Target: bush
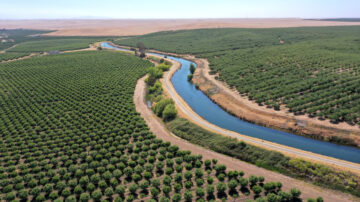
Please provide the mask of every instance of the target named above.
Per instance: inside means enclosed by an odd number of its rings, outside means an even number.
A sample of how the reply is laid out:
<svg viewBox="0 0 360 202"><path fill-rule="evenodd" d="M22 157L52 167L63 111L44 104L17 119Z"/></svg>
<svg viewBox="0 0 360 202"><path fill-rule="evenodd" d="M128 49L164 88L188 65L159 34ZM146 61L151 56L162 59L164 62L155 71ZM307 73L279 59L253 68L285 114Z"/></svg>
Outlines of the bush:
<svg viewBox="0 0 360 202"><path fill-rule="evenodd" d="M163 99L161 100L157 103L156 104L154 107L154 109L153 109L156 115L160 117L162 117L163 113L164 110L166 106L170 104L174 104L173 100L171 99Z"/></svg>
<svg viewBox="0 0 360 202"><path fill-rule="evenodd" d="M152 187L150 190L151 194L152 194L153 198L157 198L157 196L158 196L160 192L156 187Z"/></svg>
<svg viewBox="0 0 360 202"><path fill-rule="evenodd" d="M164 72L167 71L169 70L171 66L169 65L167 65L163 63L160 64L156 67L160 69Z"/></svg>
<svg viewBox="0 0 360 202"><path fill-rule="evenodd" d="M180 202L181 200L181 195L177 193L176 193L171 197L173 198L171 198L173 202Z"/></svg>
<svg viewBox="0 0 360 202"><path fill-rule="evenodd" d="M256 196L257 195L258 195L262 192L262 188L260 186L256 185L251 188Z"/></svg>
<svg viewBox="0 0 360 202"><path fill-rule="evenodd" d="M177 111L174 105L175 104L168 104L163 111L162 116L165 121L168 121L174 119L176 117Z"/></svg>
<svg viewBox="0 0 360 202"><path fill-rule="evenodd" d="M185 201L189 202L192 201L193 195L191 191L187 190L184 192L184 197Z"/></svg>
<svg viewBox="0 0 360 202"><path fill-rule="evenodd" d="M90 200L90 195L87 193L82 193L80 196L79 200L82 202L86 202Z"/></svg>
<svg viewBox="0 0 360 202"><path fill-rule="evenodd" d="M195 70L196 69L194 64L192 62L190 65L190 73L193 74L194 74Z"/></svg>

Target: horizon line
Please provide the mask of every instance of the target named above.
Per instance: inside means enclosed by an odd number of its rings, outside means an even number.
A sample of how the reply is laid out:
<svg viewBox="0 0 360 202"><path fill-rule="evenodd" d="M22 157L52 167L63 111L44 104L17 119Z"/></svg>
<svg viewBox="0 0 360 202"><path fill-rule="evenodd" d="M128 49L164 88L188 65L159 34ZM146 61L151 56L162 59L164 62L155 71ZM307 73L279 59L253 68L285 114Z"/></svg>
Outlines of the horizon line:
<svg viewBox="0 0 360 202"><path fill-rule="evenodd" d="M90 17L83 17L63 18L18 18L20 19L14 18L0 18L1 21L6 20L18 21L25 20L210 20L239 19L294 19L313 20L334 19L360 19L360 17L332 17L312 18L292 17L246 17L230 18L226 17L222 18L220 17L213 18L209 17L199 18L119 18L99 17L94 17L88 16Z"/></svg>

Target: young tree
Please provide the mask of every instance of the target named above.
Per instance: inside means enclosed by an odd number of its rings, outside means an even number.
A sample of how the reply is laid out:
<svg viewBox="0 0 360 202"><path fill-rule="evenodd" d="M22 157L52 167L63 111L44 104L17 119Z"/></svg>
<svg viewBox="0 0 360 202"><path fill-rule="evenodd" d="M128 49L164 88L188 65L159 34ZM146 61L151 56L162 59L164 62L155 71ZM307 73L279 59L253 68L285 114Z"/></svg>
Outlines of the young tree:
<svg viewBox="0 0 360 202"><path fill-rule="evenodd" d="M157 196L158 196L160 192L159 191L156 187L152 187L150 190L151 194L152 194L153 198L157 198Z"/></svg>
<svg viewBox="0 0 360 202"><path fill-rule="evenodd" d="M82 193L80 196L79 200L82 202L86 202L90 200L90 195L87 193Z"/></svg>
<svg viewBox="0 0 360 202"><path fill-rule="evenodd" d="M205 194L204 190L201 188L196 188L195 192L197 196L197 197L202 198Z"/></svg>
<svg viewBox="0 0 360 202"><path fill-rule="evenodd" d="M236 187L237 187L238 183L235 179L233 179L228 182L228 186L230 190L231 191L235 191Z"/></svg>
<svg viewBox="0 0 360 202"><path fill-rule="evenodd" d="M295 188L292 188L290 191L291 194L293 199L299 199L300 195L301 195L301 191Z"/></svg>
<svg viewBox="0 0 360 202"><path fill-rule="evenodd" d="M171 191L171 187L167 185L164 185L162 188L162 190L167 197L168 195Z"/></svg>
<svg viewBox="0 0 360 202"><path fill-rule="evenodd" d="M224 195L226 190L226 186L223 182L219 182L216 187L218 192L220 195Z"/></svg>
<svg viewBox="0 0 360 202"><path fill-rule="evenodd" d="M98 201L101 199L102 195L102 194L101 190L96 190L94 191L93 191L91 195L93 199L94 198L97 202Z"/></svg>
<svg viewBox="0 0 360 202"><path fill-rule="evenodd" d="M260 186L256 185L252 187L252 189L255 195L257 196L261 193L262 189Z"/></svg>
<svg viewBox="0 0 360 202"><path fill-rule="evenodd" d="M190 65L190 73L193 74L194 74L195 70L195 66L192 62Z"/></svg>
<svg viewBox="0 0 360 202"><path fill-rule="evenodd" d="M184 197L185 201L190 202L192 201L193 195L191 191L187 190L184 192Z"/></svg>
<svg viewBox="0 0 360 202"><path fill-rule="evenodd" d="M180 202L181 200L181 195L177 193L173 195L172 198L171 198L173 202Z"/></svg>

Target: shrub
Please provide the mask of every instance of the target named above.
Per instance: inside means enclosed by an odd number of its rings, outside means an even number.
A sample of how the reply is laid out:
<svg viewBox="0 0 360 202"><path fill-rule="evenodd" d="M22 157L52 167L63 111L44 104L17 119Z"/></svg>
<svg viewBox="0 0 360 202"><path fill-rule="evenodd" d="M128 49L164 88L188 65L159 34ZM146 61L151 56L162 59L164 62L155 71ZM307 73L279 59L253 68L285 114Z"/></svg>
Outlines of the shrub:
<svg viewBox="0 0 360 202"><path fill-rule="evenodd" d="M162 117L163 113L164 110L167 105L172 104L173 104L173 100L171 99L163 99L161 100L157 103L156 104L154 107L154 111L157 116Z"/></svg>
<svg viewBox="0 0 360 202"><path fill-rule="evenodd" d="M189 202L192 201L193 195L191 191L187 190L184 192L184 197L185 201Z"/></svg>
<svg viewBox="0 0 360 202"><path fill-rule="evenodd" d="M262 192L262 188L260 186L256 185L251 188L256 196L257 195L258 195Z"/></svg>
<svg viewBox="0 0 360 202"><path fill-rule="evenodd" d="M171 198L173 202L180 202L181 200L181 195L177 193L176 193L171 197L173 198Z"/></svg>

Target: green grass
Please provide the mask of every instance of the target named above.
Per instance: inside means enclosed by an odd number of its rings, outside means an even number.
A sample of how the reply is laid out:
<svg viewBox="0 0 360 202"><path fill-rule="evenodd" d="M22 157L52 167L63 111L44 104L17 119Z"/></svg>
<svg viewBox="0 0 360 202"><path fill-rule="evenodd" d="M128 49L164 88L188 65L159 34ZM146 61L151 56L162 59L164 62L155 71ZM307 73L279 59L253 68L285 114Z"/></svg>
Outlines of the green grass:
<svg viewBox="0 0 360 202"><path fill-rule="evenodd" d="M296 115L305 114L323 119L329 119L334 122L346 122L350 124L360 124L360 60L358 56L360 52L360 26L351 26L347 27L291 28L261 29L209 29L162 32L145 35L117 41L118 44L134 46L137 42L143 42L146 47L169 52L194 54L198 57L206 57L210 63L211 73L218 73L220 80L224 81L259 104L274 107L283 104L287 106L288 110Z"/></svg>

